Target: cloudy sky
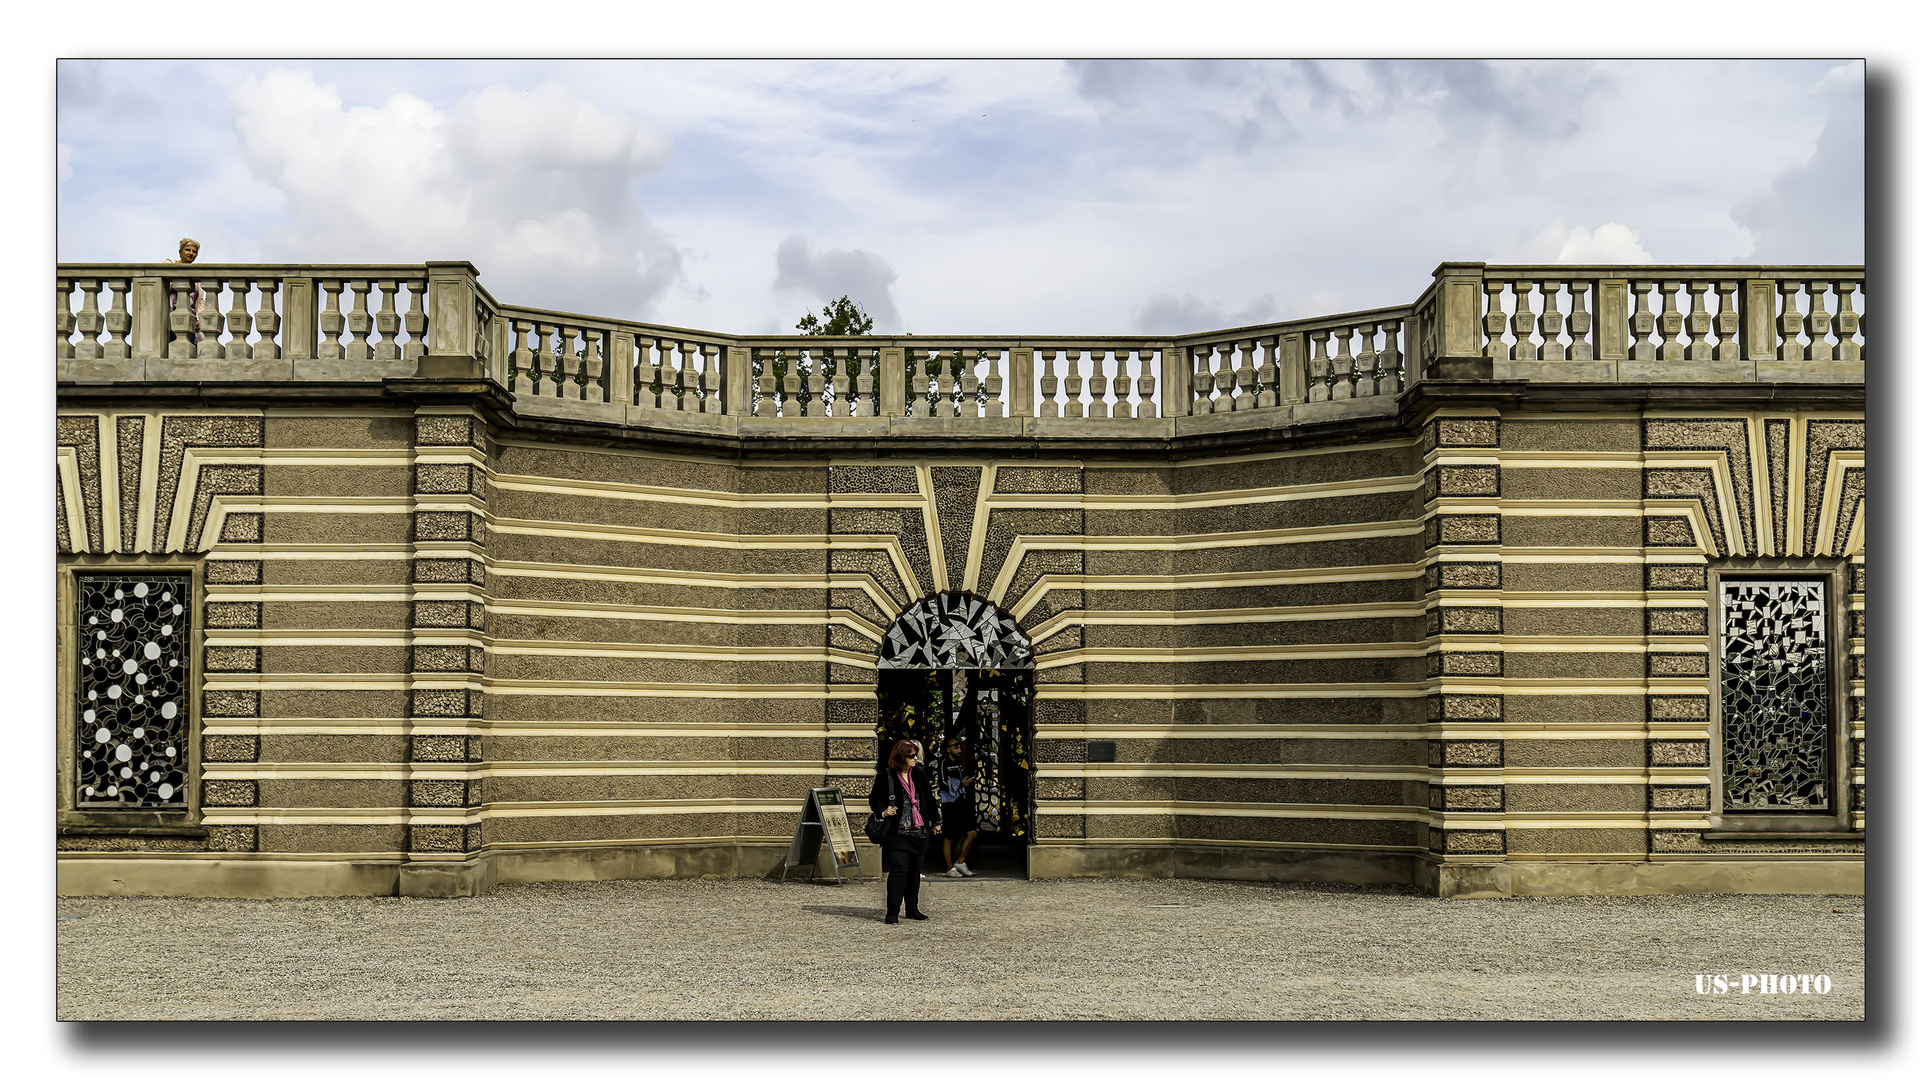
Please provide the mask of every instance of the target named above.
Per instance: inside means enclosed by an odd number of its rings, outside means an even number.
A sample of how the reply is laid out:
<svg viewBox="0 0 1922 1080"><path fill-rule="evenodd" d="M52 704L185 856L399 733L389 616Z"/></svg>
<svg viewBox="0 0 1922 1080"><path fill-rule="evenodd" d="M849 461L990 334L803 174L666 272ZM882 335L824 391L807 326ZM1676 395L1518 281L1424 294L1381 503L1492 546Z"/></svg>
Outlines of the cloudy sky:
<svg viewBox="0 0 1922 1080"><path fill-rule="evenodd" d="M847 292L876 316L877 331L928 333L1175 333L1401 303L1414 298L1438 262L1860 262L1863 258L1863 67L1856 61L1388 62L1097 61L889 62L61 61L57 66L58 256L65 261L142 261L170 257L180 235L201 239L206 261L408 262L467 258L502 301L739 333L785 332L805 310Z"/></svg>

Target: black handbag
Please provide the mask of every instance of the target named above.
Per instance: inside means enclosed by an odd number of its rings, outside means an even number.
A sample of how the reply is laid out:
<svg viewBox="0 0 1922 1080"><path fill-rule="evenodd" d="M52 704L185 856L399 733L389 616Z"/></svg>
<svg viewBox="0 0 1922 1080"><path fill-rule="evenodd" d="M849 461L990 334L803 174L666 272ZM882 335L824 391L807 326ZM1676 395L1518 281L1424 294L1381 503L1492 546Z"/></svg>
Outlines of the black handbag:
<svg viewBox="0 0 1922 1080"><path fill-rule="evenodd" d="M864 825L864 832L869 841L877 845L882 845L892 828L897 818L871 812ZM897 805L897 798L891 797L888 804L892 807ZM890 776L890 787L893 788L893 780Z"/></svg>

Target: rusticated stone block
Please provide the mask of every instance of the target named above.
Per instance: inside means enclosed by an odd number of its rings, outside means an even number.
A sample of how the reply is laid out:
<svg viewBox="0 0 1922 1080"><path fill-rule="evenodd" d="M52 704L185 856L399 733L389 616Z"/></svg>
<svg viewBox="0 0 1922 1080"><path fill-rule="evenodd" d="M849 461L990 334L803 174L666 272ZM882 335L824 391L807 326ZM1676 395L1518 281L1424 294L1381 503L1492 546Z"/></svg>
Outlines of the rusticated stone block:
<svg viewBox="0 0 1922 1080"><path fill-rule="evenodd" d="M208 780L203 783L202 794L202 805L207 806L240 807L257 805L258 794L257 783L251 780Z"/></svg>
<svg viewBox="0 0 1922 1080"><path fill-rule="evenodd" d="M1434 445L1445 447L1471 447L1494 448L1500 445L1500 420L1496 417L1443 417L1432 423Z"/></svg>
<svg viewBox="0 0 1922 1080"><path fill-rule="evenodd" d="M1439 564L1441 588L1456 589L1500 589L1502 585L1502 565L1498 562L1448 562Z"/></svg>
<svg viewBox="0 0 1922 1080"><path fill-rule="evenodd" d="M1708 659L1705 653L1679 653L1651 652L1647 655L1647 673L1649 677L1664 678L1683 678L1706 677L1708 673Z"/></svg>
<svg viewBox="0 0 1922 1080"><path fill-rule="evenodd" d="M1451 676L1500 677L1503 673L1503 652L1467 652L1451 651L1434 654L1439 657L1439 674Z"/></svg>
<svg viewBox="0 0 1922 1080"><path fill-rule="evenodd" d="M264 532L264 514L256 512L230 512L225 518L219 538L219 542L225 544L260 543Z"/></svg>
<svg viewBox="0 0 1922 1080"><path fill-rule="evenodd" d="M439 672L467 672L479 669L472 666L474 653L481 650L465 646L417 646L412 646L411 669L418 672L434 671Z"/></svg>
<svg viewBox="0 0 1922 1080"><path fill-rule="evenodd" d="M1848 636L1852 638L1866 639L1866 611L1860 610L1848 612L1847 629Z"/></svg>
<svg viewBox="0 0 1922 1080"><path fill-rule="evenodd" d="M1649 591L1704 591L1707 587L1707 568L1702 565L1648 564L1644 566L1645 580L1645 589Z"/></svg>
<svg viewBox="0 0 1922 1080"><path fill-rule="evenodd" d="M481 542L484 538L484 524L479 516L465 511L418 511L413 516L412 536L415 541L462 541Z"/></svg>
<svg viewBox="0 0 1922 1080"><path fill-rule="evenodd" d="M458 825L414 825L409 828L409 850L419 852L461 852L467 850L466 828Z"/></svg>
<svg viewBox="0 0 1922 1080"><path fill-rule="evenodd" d="M1081 777L1070 778L1043 778L1037 781L1036 790L1036 797L1040 799L1065 800L1080 800L1085 798L1085 782Z"/></svg>
<svg viewBox="0 0 1922 1080"><path fill-rule="evenodd" d="M1647 699L1648 719L1652 722L1699 721L1708 719L1708 698L1704 696L1664 696L1652 695Z"/></svg>
<svg viewBox="0 0 1922 1080"><path fill-rule="evenodd" d="M1867 680L1866 665L1867 657L1866 653L1859 653L1849 656L1850 668L1848 678L1855 680Z"/></svg>
<svg viewBox="0 0 1922 1080"><path fill-rule="evenodd" d="M876 741L872 738L830 738L827 742L827 756L829 760L844 761L873 761L877 755Z"/></svg>
<svg viewBox="0 0 1922 1080"><path fill-rule="evenodd" d="M1449 811L1501 811L1504 804L1504 788L1499 785L1439 785L1443 795L1441 809Z"/></svg>
<svg viewBox="0 0 1922 1080"><path fill-rule="evenodd" d="M1433 763L1448 767L1500 767L1503 763L1503 743L1499 740L1448 740L1430 743L1432 749L1439 748L1439 762Z"/></svg>
<svg viewBox="0 0 1922 1080"><path fill-rule="evenodd" d="M1848 591L1852 594L1866 594L1866 563L1862 564L1854 564L1850 566Z"/></svg>
<svg viewBox="0 0 1922 1080"><path fill-rule="evenodd" d="M1441 633L1441 617L1439 608L1427 608L1424 613L1424 635L1429 636L1434 636Z"/></svg>
<svg viewBox="0 0 1922 1080"><path fill-rule="evenodd" d="M206 564L206 582L211 585L256 585L262 582L262 563L257 560L210 560Z"/></svg>
<svg viewBox="0 0 1922 1080"><path fill-rule="evenodd" d="M484 606L467 601L420 600L412 603L412 626L419 628L471 628L475 616L474 608L479 607L484 617Z"/></svg>
<svg viewBox="0 0 1922 1080"><path fill-rule="evenodd" d="M1692 785L1688 786L1651 786L1649 790L1649 810L1707 810L1709 789L1705 786Z"/></svg>
<svg viewBox="0 0 1922 1080"><path fill-rule="evenodd" d="M1078 815L1067 815L1050 814L1037 817L1035 822L1036 836L1044 838L1061 838L1078 839L1084 836L1085 818Z"/></svg>
<svg viewBox="0 0 1922 1080"><path fill-rule="evenodd" d="M1857 784L1851 786L1851 809L1855 812L1866 812L1866 794L1865 785Z"/></svg>
<svg viewBox="0 0 1922 1080"><path fill-rule="evenodd" d="M1499 514L1443 514L1429 518L1424 524L1426 546L1432 547L1444 544L1453 545L1501 544L1501 520Z"/></svg>
<svg viewBox="0 0 1922 1080"><path fill-rule="evenodd" d="M208 735L202 739L202 759L207 762L256 762L259 756L260 742L258 736Z"/></svg>
<svg viewBox="0 0 1922 1080"><path fill-rule="evenodd" d="M1501 695L1472 694L1445 694L1440 695L1440 719L1450 720L1498 721L1502 718L1502 707L1503 699Z"/></svg>
<svg viewBox="0 0 1922 1080"><path fill-rule="evenodd" d="M477 468L467 464L428 464L416 464L414 471L414 491L421 494L483 494L482 478Z"/></svg>
<svg viewBox="0 0 1922 1080"><path fill-rule="evenodd" d="M1648 744L1648 762L1651 767L1701 767L1708 765L1708 742L1701 740L1651 740Z"/></svg>
<svg viewBox="0 0 1922 1080"><path fill-rule="evenodd" d="M410 781L409 788L410 805L417 807L460 807L466 805L467 785L462 780L430 779Z"/></svg>
<svg viewBox="0 0 1922 1080"><path fill-rule="evenodd" d="M456 415L423 415L415 417L415 441L416 445L439 446L483 446L481 429L471 417Z"/></svg>
<svg viewBox="0 0 1922 1080"><path fill-rule="evenodd" d="M260 649L253 647L223 646L208 646L203 657L205 670L212 672L258 672L260 668Z"/></svg>
<svg viewBox="0 0 1922 1080"><path fill-rule="evenodd" d="M1687 517L1673 516L1650 516L1644 518L1644 545L1651 547L1691 547L1698 546L1692 527Z"/></svg>
<svg viewBox="0 0 1922 1080"><path fill-rule="evenodd" d="M1500 467L1484 465L1444 465L1438 467L1438 494L1444 496L1477 496L1500 497Z"/></svg>
<svg viewBox="0 0 1922 1080"><path fill-rule="evenodd" d="M410 692L411 702L411 715L421 717L475 717L480 715L481 695L474 691L462 689L415 689Z"/></svg>
<svg viewBox="0 0 1922 1080"><path fill-rule="evenodd" d="M831 724L859 724L871 726L877 722L878 703L872 699L844 699L838 698L829 700L826 704L826 721ZM1037 706L1037 717L1042 710Z"/></svg>
<svg viewBox="0 0 1922 1080"><path fill-rule="evenodd" d="M1866 739L1859 738L1851 740L1852 765L1856 767L1866 767Z"/></svg>
<svg viewBox="0 0 1922 1080"><path fill-rule="evenodd" d="M1498 607L1441 607L1439 632L1446 634L1500 634L1502 630L1502 609Z"/></svg>
<svg viewBox="0 0 1922 1080"><path fill-rule="evenodd" d="M242 602L210 602L205 605L205 627L212 629L259 629L261 621L261 604L256 601Z"/></svg>
<svg viewBox="0 0 1922 1080"><path fill-rule="evenodd" d="M206 841L206 850L228 852L251 852L257 850L257 828L253 826L209 826Z"/></svg>
<svg viewBox="0 0 1922 1080"><path fill-rule="evenodd" d="M467 559L439 559L421 558L412 561L412 578L415 582L428 583L465 583L486 586L485 566L479 561Z"/></svg>
<svg viewBox="0 0 1922 1080"><path fill-rule="evenodd" d="M1036 762L1057 763L1082 762L1086 761L1086 740L1077 738L1058 739L1050 738L1038 738L1034 745L1034 757Z"/></svg>
<svg viewBox="0 0 1922 1080"><path fill-rule="evenodd" d="M462 736L415 735L411 737L410 758L415 761L440 762L458 762L466 759L467 738Z"/></svg>
<svg viewBox="0 0 1922 1080"><path fill-rule="evenodd" d="M203 697L202 715L206 717L257 717L259 713L259 693L255 691L221 690L209 690Z"/></svg>
<svg viewBox="0 0 1922 1080"><path fill-rule="evenodd" d="M1441 830L1444 834L1442 849L1447 854L1471 855L1476 854L1500 855L1505 853L1505 832L1498 830L1470 830L1448 829Z"/></svg>
<svg viewBox="0 0 1922 1080"><path fill-rule="evenodd" d="M1646 633L1651 636L1706 635L1708 631L1706 610L1701 608L1660 608L1652 607L1645 610L1645 621Z"/></svg>
<svg viewBox="0 0 1922 1080"><path fill-rule="evenodd" d="M1665 830L1651 830L1649 836L1651 850L1657 852L1676 852L1705 851L1706 847L1699 831Z"/></svg>

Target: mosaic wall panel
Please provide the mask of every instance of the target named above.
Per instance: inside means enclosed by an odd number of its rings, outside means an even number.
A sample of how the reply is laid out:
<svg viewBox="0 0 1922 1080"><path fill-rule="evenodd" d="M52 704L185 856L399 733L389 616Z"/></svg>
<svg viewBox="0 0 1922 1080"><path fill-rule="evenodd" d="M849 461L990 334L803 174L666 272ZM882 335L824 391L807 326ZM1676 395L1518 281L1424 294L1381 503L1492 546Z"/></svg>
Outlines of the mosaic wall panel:
<svg viewBox="0 0 1922 1080"><path fill-rule="evenodd" d="M903 612L882 641L877 668L1031 668L1034 662L1029 642L1012 619L993 605L962 593L942 593L917 603Z"/></svg>
<svg viewBox="0 0 1922 1080"><path fill-rule="evenodd" d="M191 578L183 575L121 573L77 576L78 612L76 703L78 754L74 805L79 808L106 807L185 809Z"/></svg>
<svg viewBox="0 0 1922 1080"><path fill-rule="evenodd" d="M1828 667L1823 589L1820 581L1747 579L1722 582L1722 716L1723 800L1725 810L1829 810L1831 760Z"/></svg>

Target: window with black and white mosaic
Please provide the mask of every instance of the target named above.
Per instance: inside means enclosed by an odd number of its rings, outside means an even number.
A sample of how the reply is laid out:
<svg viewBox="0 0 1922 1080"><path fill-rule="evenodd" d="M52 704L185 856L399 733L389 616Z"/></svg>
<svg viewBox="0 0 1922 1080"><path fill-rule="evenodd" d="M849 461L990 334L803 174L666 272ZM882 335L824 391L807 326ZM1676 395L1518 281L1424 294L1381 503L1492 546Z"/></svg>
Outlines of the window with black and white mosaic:
<svg viewBox="0 0 1922 1080"><path fill-rule="evenodd" d="M1742 579L1721 582L1721 729L1723 808L1729 811L1825 811L1830 809L1832 780L1830 698L1824 589L1820 580Z"/></svg>
<svg viewBox="0 0 1922 1080"><path fill-rule="evenodd" d="M77 575L76 770L74 805L79 808L185 809L192 579L188 575L120 572Z"/></svg>

